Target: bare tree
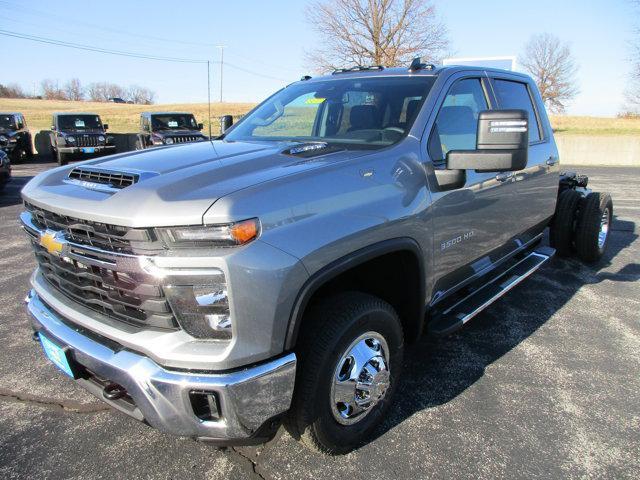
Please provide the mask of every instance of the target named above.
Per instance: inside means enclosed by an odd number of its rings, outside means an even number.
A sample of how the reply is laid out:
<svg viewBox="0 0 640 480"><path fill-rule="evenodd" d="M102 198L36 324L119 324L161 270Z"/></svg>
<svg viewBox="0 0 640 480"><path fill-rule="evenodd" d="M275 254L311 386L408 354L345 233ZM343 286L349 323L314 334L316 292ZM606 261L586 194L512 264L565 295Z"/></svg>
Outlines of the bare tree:
<svg viewBox="0 0 640 480"><path fill-rule="evenodd" d="M126 95L126 89L116 84L108 83L107 82L106 87L107 100L111 98L124 98Z"/></svg>
<svg viewBox="0 0 640 480"><path fill-rule="evenodd" d="M73 78L66 83L64 89L67 100L79 101L84 100L85 93L80 81L78 78Z"/></svg>
<svg viewBox="0 0 640 480"><path fill-rule="evenodd" d="M20 86L14 83L12 84L8 84L6 85L0 84L0 97L5 98L28 98L28 96Z"/></svg>
<svg viewBox="0 0 640 480"><path fill-rule="evenodd" d="M307 59L312 69L322 72L356 65L360 66L369 65L398 66L410 62L413 57L421 56L430 61L436 61L443 57L449 46L446 26L438 19L433 3L429 0L316 0L306 7L306 15L311 26L320 36L319 48L307 53Z"/></svg>
<svg viewBox="0 0 640 480"><path fill-rule="evenodd" d="M548 33L532 36L525 48L524 54L520 57L519 62L534 79L540 91L543 100L548 108L554 112L564 112L567 103L577 95L578 91L576 84L576 78L577 68L569 47L558 38Z"/></svg>
<svg viewBox="0 0 640 480"><path fill-rule="evenodd" d="M41 86L42 92L44 98L50 100L66 100L66 96L64 91L58 86L58 82L50 79L46 79L41 82Z"/></svg>
<svg viewBox="0 0 640 480"><path fill-rule="evenodd" d="M136 85L132 85L128 88L127 95L127 99L131 101L136 104L144 104L146 105L154 103L155 93L147 88Z"/></svg>

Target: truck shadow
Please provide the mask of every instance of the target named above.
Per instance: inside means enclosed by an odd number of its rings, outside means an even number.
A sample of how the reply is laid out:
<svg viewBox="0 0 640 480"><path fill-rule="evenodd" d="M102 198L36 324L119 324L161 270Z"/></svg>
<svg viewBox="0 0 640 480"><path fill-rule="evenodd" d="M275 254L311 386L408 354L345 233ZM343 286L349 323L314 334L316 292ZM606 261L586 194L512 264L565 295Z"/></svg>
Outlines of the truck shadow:
<svg viewBox="0 0 640 480"><path fill-rule="evenodd" d="M6 184L0 195L0 207L3 207L17 205L22 203L22 199L20 193L23 187L40 171L39 166L35 161L24 163L12 166L12 177L9 183Z"/></svg>
<svg viewBox="0 0 640 480"><path fill-rule="evenodd" d="M575 259L554 258L526 281L479 315L462 329L448 337L437 339L426 336L407 348L405 353L404 372L395 394L395 400L387 419L375 433L371 441L418 412L450 402L483 377L487 367L518 346L543 325L571 299L583 285L594 284L604 281L631 282L640 280L640 263L629 263L614 273L601 271L612 265L612 259L638 238L633 222L615 221L606 256L598 264L586 265Z"/></svg>

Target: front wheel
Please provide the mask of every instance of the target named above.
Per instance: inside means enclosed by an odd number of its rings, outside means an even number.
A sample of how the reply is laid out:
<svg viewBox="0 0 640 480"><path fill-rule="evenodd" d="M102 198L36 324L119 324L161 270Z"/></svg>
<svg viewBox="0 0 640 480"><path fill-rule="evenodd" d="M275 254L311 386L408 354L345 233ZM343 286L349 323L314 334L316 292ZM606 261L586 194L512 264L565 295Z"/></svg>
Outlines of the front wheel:
<svg viewBox="0 0 640 480"><path fill-rule="evenodd" d="M299 364L293 401L287 424L291 433L311 449L332 455L346 453L360 445L377 425L383 421L399 379L402 366L403 350L403 333L400 321L393 307L379 298L367 294L352 292L329 298L319 303L305 316L304 325L311 325L303 334L298 352Z"/></svg>

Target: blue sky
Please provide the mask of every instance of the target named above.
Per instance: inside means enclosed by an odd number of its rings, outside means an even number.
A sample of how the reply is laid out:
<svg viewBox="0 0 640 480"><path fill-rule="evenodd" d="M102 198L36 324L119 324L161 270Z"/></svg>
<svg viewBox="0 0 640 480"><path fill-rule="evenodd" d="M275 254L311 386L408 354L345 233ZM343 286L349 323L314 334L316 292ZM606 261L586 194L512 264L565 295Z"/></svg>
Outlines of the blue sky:
<svg viewBox="0 0 640 480"><path fill-rule="evenodd" d="M220 50L216 45L225 44L224 99L230 101L258 101L281 86L309 72L305 65L304 50L313 47L318 40L305 20L305 0L189 1L111 1L94 2L67 0L53 3L45 0L0 0L0 29L103 48L169 57L219 60ZM569 107L568 114L615 115L622 106L633 23L640 21L629 0L516 1L512 0L435 0L439 15L448 27L452 51L457 57L519 55L531 34L550 32L569 42L579 67L578 79L580 94ZM37 89L42 78L64 81L77 76L84 84L104 80L127 85L134 83L149 87L156 92L158 102L203 102L207 98L206 65L159 62L87 52L0 36L5 62L0 75L0 83L17 82L29 90ZM219 99L219 66L212 65L212 100ZM244 72L233 66L258 73L262 76Z"/></svg>

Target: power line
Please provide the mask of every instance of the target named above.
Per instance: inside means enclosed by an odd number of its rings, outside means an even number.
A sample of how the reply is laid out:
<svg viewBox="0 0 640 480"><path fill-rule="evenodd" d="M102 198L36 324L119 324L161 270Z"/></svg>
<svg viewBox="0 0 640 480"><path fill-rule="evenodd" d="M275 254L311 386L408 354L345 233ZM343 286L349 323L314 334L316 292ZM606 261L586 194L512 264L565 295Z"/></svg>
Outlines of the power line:
<svg viewBox="0 0 640 480"><path fill-rule="evenodd" d="M167 57L143 54L142 53L114 50L57 40L55 39L5 30L0 29L0 35L22 39L41 43L94 52L119 56L159 61L163 61L179 63L202 64L207 63L207 60L190 59L174 57ZM287 82L288 80L281 78L250 70L225 61L225 65L242 72L252 75L272 80ZM222 62L214 61L210 62L214 64Z"/></svg>
<svg viewBox="0 0 640 480"><path fill-rule="evenodd" d="M56 40L54 39L4 30L0 30L0 35L23 39L48 44L62 46L82 50L108 54L135 58L182 63L206 63L208 60L201 60L172 57L155 56L132 52L105 49L91 46Z"/></svg>
<svg viewBox="0 0 640 480"><path fill-rule="evenodd" d="M149 40L167 42L173 44L178 44L203 47L203 43L191 42L175 39L168 40L164 38L132 32L87 22L83 21L80 21L48 12L45 12L35 9L26 8L12 4L3 0L0 0L0 4L4 4L4 6L9 7L11 11L18 10L34 16L59 19L66 23L70 21L78 25L85 27L90 27L93 29L97 29L112 33L123 34L134 37L149 39Z"/></svg>
<svg viewBox="0 0 640 480"><path fill-rule="evenodd" d="M81 21L47 12L47 13L31 8L27 8L13 4L4 0L0 0L0 7L10 7L10 11L21 11L30 15L57 19L61 20L66 24L70 21L78 25L121 35L151 40L155 42L163 42L171 44L179 44L188 46L209 47L214 45L201 42L190 42L173 38L169 39L133 32L87 22L83 20ZM283 67L259 60L250 58L231 49L228 54L237 57L242 60L261 65L266 68L281 71L285 71L294 72L294 69ZM6 19L10 21L19 22L28 25L37 26L31 23L20 20L12 19L7 17ZM46 26L50 29L50 24ZM275 79L277 77L268 77Z"/></svg>
<svg viewBox="0 0 640 480"><path fill-rule="evenodd" d="M252 71L226 61L224 65L232 68L242 72L257 76L272 80L280 81L285 82L290 82L292 79L287 80L282 78L269 75Z"/></svg>

